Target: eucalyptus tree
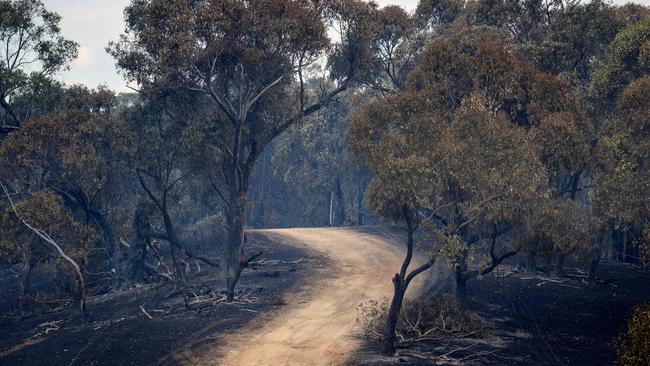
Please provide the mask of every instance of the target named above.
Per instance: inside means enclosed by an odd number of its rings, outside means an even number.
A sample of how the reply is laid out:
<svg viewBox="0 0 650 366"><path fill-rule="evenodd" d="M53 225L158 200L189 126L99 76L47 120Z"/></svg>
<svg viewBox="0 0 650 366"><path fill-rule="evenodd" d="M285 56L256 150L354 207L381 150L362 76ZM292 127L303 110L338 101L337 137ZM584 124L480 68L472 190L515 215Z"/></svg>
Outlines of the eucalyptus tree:
<svg viewBox="0 0 650 366"><path fill-rule="evenodd" d="M0 112L0 134L5 134L20 127L31 115L30 102L23 97L34 93L44 85L51 83L50 77L59 71L68 68L69 64L77 55L77 44L62 37L59 23L61 18L58 14L47 10L41 1L27 0L1 0L0 5ZM21 98L23 103L17 103Z"/></svg>
<svg viewBox="0 0 650 366"><path fill-rule="evenodd" d="M133 138L133 147L129 156L131 174L140 187L139 193L146 202L140 201L135 210L133 226L137 248L135 257L130 258L130 273L139 276L144 270L144 258L146 254L147 243L152 239L162 239L169 243L176 282L184 282L185 270L182 266L184 256L203 261L216 266L214 261L193 253L188 242L184 242L179 233L182 223L197 217L180 218L184 204L188 201L194 211L200 212L200 202L188 192L199 175L195 171L197 158L193 156L195 140L195 128L202 128L201 97L185 89L181 89L170 92L158 88L139 95L128 108L124 109L121 116ZM204 195L206 190L192 189L198 191L198 195Z"/></svg>
<svg viewBox="0 0 650 366"><path fill-rule="evenodd" d="M13 202L6 187L2 184L3 195L8 198L9 204L0 203L0 228L4 234L0 241L0 256L12 263L23 263L23 268L20 277L20 304L24 306L30 303L30 280L37 264L45 268L45 273L55 273L59 269L72 269L72 275L75 279L74 300L80 311L83 320L86 321L86 293L85 270L88 258L98 239L95 230L77 219L65 205L60 195L47 188L29 193L26 198L17 203Z"/></svg>
<svg viewBox="0 0 650 366"><path fill-rule="evenodd" d="M609 63L610 55L614 51L610 45L621 29L629 25L637 24L648 17L649 9L640 5L617 6L604 1L578 2L550 2L528 1L529 6L520 9L530 12L544 4L540 25L537 32L538 36L531 40L521 43L520 52L532 61L544 71L565 77L570 81L575 93L584 100L589 113L592 134L586 130L582 133L591 140L589 151L584 161L571 171L556 181L556 189L559 195L568 200L576 201L592 213L592 222L594 231L603 233L601 240L591 240L590 250L592 257L590 276L594 276L604 245L615 245L614 234L626 225L619 225L598 206L593 204L599 188L595 177L603 164L603 155L598 152L602 136L608 133L603 130L606 126L607 110L615 107L616 101L593 98L593 89L600 81L602 74L609 66L601 65ZM561 272L561 266L565 253L560 252L554 271ZM609 82L610 87L618 83ZM625 81L618 85L627 85ZM624 238L630 236L623 233Z"/></svg>
<svg viewBox="0 0 650 366"><path fill-rule="evenodd" d="M105 90L91 91L83 87L70 87L60 99L65 102L54 111L31 119L22 124L21 128L7 136L0 148L0 180L12 190L26 196L44 189L49 189L59 195L72 212L101 234L101 255L96 257L107 264L105 270L117 269L119 259L115 233L108 208L111 202L116 201L115 186L120 181L120 175L126 162L124 154L130 145L129 135L118 121L111 118L114 101L113 95Z"/></svg>
<svg viewBox="0 0 650 366"><path fill-rule="evenodd" d="M625 234L622 251L624 261L627 256L627 241L642 246L646 259L649 252L647 244L650 240L649 220L650 200L648 185L650 174L648 140L649 109L650 63L650 20L645 20L622 29L612 43L607 58L601 62L590 86L591 96L604 118L597 149L598 163L594 173L595 199L596 205L610 222Z"/></svg>
<svg viewBox="0 0 650 366"><path fill-rule="evenodd" d="M352 147L359 157L375 174L368 193L369 204L380 216L405 223L407 229L406 254L402 267L393 280L395 291L388 315L383 347L384 354L392 354L395 349L395 326L406 289L414 277L430 268L437 257L445 256L453 270L459 303L465 308L467 301L466 281L489 273L506 259L525 249L536 229L546 229L555 249L566 240L584 232L568 226L560 235L552 232L573 210L548 209L561 204L552 190L553 179L582 160L588 144L579 132L584 114L566 82L539 70L529 63L518 59L510 46L499 39L499 34L482 33L471 37L452 40L446 37L434 39L420 57L418 64L409 76L405 90L373 102L354 119L351 129ZM430 259L422 265L410 270L415 245L419 240L428 247ZM551 221L553 226L531 225L542 217Z"/></svg>
<svg viewBox="0 0 650 366"><path fill-rule="evenodd" d="M404 87L406 77L415 64L418 53L426 46L425 35L418 33L415 19L399 6L391 5L378 9L373 9L372 15L373 19L372 25L373 31L372 45L374 54L371 71L366 75L365 84L371 88L381 93L393 93Z"/></svg>
<svg viewBox="0 0 650 366"><path fill-rule="evenodd" d="M415 17L419 28L426 29L435 33L438 33L455 21L458 17L462 15L465 7L465 0L420 0L415 12Z"/></svg>
<svg viewBox="0 0 650 366"><path fill-rule="evenodd" d="M353 163L346 145L347 132L353 111L362 97L349 91L328 109L319 111L310 117L308 123L299 125L280 137L274 145L271 160L274 175L278 177L286 187L292 205L298 204L297 216L308 216L311 220L308 224L314 225L339 226L354 220L350 211L361 209L352 207L353 196L358 195L358 186L362 178Z"/></svg>
<svg viewBox="0 0 650 366"><path fill-rule="evenodd" d="M137 82L143 88L184 88L205 96L213 117L196 136L196 143L205 147L206 156L213 161L208 173L213 179L212 186L225 208L228 231L227 249L223 262L228 298L231 302L241 270L250 258L244 251L245 214L251 175L256 162L263 150L286 129L326 106L355 81L355 77L371 57L369 26L370 5L357 0L319 1L258 0L244 1L222 0L188 1L136 0L125 9L126 33L108 48L126 77ZM312 94L305 91L305 77L316 70L324 56L328 56L328 76L332 83L324 81ZM340 33L340 43L331 44L326 33L329 24Z"/></svg>
<svg viewBox="0 0 650 366"><path fill-rule="evenodd" d="M190 120L190 109L196 106L186 93L150 93L146 95L142 94L130 107L124 110L123 117L134 137L134 147L131 157L133 173L144 195L161 218L163 233L156 235L152 230L149 216L145 210L146 204L140 203L134 218L134 227L139 247L146 243L146 237L159 236L168 241L177 281L184 281L184 271L181 265L181 246L173 216L173 212L180 198L179 188L189 173L184 164L187 159L184 142L186 135L186 130ZM133 263L132 272L142 272L144 268ZM146 253L146 244L140 251Z"/></svg>

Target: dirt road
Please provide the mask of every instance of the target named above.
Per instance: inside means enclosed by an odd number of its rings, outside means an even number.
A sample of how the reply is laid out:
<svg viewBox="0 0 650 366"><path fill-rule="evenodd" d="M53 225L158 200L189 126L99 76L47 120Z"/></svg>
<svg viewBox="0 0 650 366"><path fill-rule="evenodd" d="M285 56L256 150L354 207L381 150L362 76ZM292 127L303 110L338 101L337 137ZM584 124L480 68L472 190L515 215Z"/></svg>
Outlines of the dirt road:
<svg viewBox="0 0 650 366"><path fill-rule="evenodd" d="M404 254L398 237L387 233L378 235L353 229L339 228L316 228L312 229L282 229L258 231L264 235L290 245L302 247L329 258L331 262L322 272L307 280L302 292L308 295L300 301L288 302L283 312L260 327L245 329L229 338L227 345L219 347L222 353L219 360L208 354L193 360L195 364L244 366L263 365L267 366L282 365L342 365L359 345L359 341L351 336L356 314L355 306L368 299L379 299L391 296L392 292L391 278L400 265ZM425 281L415 282L411 291L418 291Z"/></svg>

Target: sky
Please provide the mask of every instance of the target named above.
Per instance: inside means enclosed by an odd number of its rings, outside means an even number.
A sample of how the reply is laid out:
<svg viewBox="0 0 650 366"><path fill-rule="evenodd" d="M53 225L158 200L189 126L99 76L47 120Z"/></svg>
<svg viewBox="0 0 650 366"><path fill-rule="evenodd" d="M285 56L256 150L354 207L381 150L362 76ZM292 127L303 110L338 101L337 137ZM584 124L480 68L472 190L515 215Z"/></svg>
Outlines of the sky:
<svg viewBox="0 0 650 366"><path fill-rule="evenodd" d="M73 62L69 71L60 73L57 77L68 84L82 83L94 89L99 85L105 85L118 92L129 91L126 83L117 72L113 58L106 53L105 49L109 42L117 40L124 29L123 10L130 0L43 0L44 4L48 9L56 12L62 16L61 26L63 35L67 38L75 41L80 44L78 59ZM413 11L417 5L418 0L377 0L380 6L392 4L400 5L409 11ZM639 0L634 2L650 6L650 0ZM629 2L625 0L615 0L614 2L620 4Z"/></svg>

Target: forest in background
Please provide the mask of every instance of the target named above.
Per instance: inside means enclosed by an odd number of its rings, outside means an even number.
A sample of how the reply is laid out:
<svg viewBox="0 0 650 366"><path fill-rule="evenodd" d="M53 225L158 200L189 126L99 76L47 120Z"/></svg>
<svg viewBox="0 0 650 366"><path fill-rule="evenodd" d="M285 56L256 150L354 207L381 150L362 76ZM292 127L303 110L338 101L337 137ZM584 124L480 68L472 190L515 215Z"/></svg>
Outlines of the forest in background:
<svg viewBox="0 0 650 366"><path fill-rule="evenodd" d="M0 0L0 255L3 266L20 268L20 308L28 311L37 301L68 296L85 318L87 298L97 291L116 291L140 283L170 282L180 287L205 265L218 269L217 281L229 302L235 299L240 276L265 254L247 249L248 228L347 226L389 223L405 228L405 260L393 279L394 293L385 324L382 351L393 355L397 345L395 329L409 282L444 259L454 275L455 296L462 309L467 307L467 285L515 256L531 273L543 270L561 277L567 259L589 260L588 279L594 282L602 258L643 265L650 254L650 9L640 5L615 6L604 1L522 0L422 0L412 15L398 6L382 7L359 0L219 0L193 1L133 0L125 10L125 33L106 47L125 79L137 86L135 92L118 94L108 89L64 84L55 79L78 55L78 44L60 36L60 17L36 0ZM30 282L35 271L49 277L54 285L45 293L31 291ZM415 268L410 264L416 251L428 254L428 261Z"/></svg>

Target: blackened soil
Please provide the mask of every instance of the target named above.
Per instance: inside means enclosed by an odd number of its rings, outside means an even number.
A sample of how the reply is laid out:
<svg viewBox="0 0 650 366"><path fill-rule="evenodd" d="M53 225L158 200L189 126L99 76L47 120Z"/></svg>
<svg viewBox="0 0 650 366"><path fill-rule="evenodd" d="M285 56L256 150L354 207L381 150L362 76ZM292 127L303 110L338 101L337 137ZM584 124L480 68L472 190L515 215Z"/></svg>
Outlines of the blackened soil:
<svg viewBox="0 0 650 366"><path fill-rule="evenodd" d="M232 305L219 301L215 279L217 275L214 270L205 270L182 287L176 289L171 285L144 285L93 297L88 306L93 321L86 325L82 324L75 310L69 305L53 311L17 316L6 311L0 319L0 365L124 365L177 364L186 358L193 348L212 341L217 347L222 335L246 324L260 314L280 309L284 302L282 298L287 295L316 268L323 265L324 260L295 248L270 241L261 233L253 233L250 237L248 250L264 250L263 258L270 264L243 273L239 288L239 301ZM5 305L17 296L16 274L5 272L0 275L0 289ZM288 263L306 257L317 261Z"/></svg>
<svg viewBox="0 0 650 366"><path fill-rule="evenodd" d="M476 295L473 299L474 307L485 317L495 319L504 318L497 325L500 331L521 335L505 337L511 343L507 348L506 354L524 358L518 364L535 365L614 365L616 357L614 339L620 333L629 314L635 305L650 302L650 275L649 271L622 264L606 264L599 271L600 283L592 284L584 283L578 276L561 278L561 282L553 282L539 276L535 277L524 273L514 275L504 279L488 278L473 283L470 290ZM570 269L566 275L572 275Z"/></svg>
<svg viewBox="0 0 650 366"><path fill-rule="evenodd" d="M485 320L490 335L483 339L444 340L399 349L396 357L387 358L378 355L378 344L369 344L352 360L351 365L443 365L447 364L482 365L614 365L616 358L614 340L623 329L626 320L634 306L650 302L650 272L625 264L607 263L600 268L598 283L590 284L584 281L584 273L576 268L569 268L563 278L551 278L542 273L532 274L520 272L499 278L493 274L468 283L471 309ZM439 359L440 354L456 348L462 348L477 341L481 344L468 351L451 354L455 359L469 357L460 363ZM450 281L443 291L450 291L452 287ZM482 352L486 354L478 357L471 356ZM441 291L431 295L435 297L441 296ZM430 359L421 359L424 354Z"/></svg>

